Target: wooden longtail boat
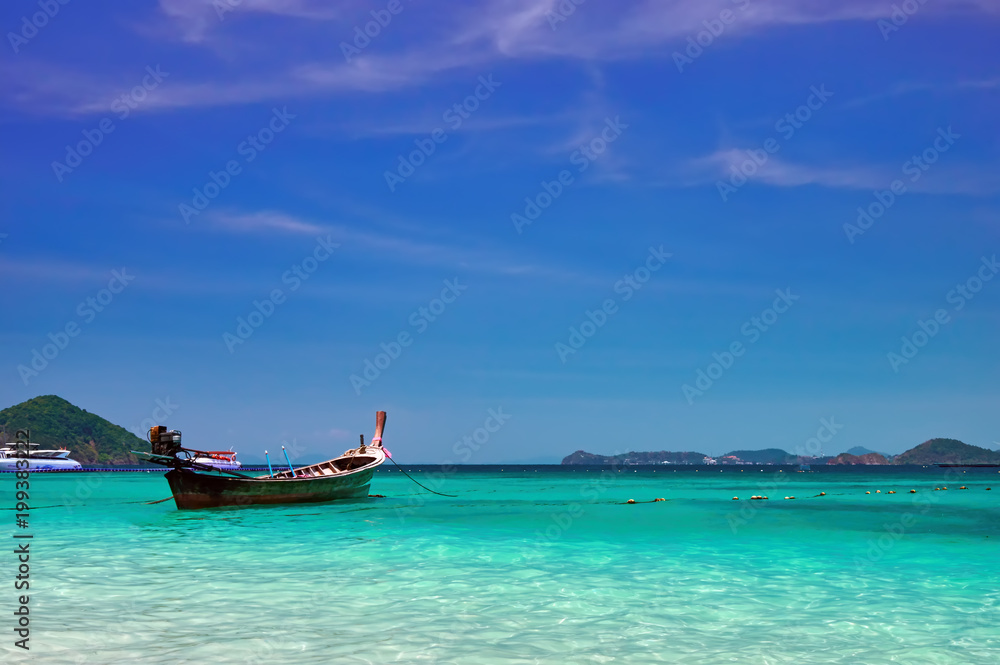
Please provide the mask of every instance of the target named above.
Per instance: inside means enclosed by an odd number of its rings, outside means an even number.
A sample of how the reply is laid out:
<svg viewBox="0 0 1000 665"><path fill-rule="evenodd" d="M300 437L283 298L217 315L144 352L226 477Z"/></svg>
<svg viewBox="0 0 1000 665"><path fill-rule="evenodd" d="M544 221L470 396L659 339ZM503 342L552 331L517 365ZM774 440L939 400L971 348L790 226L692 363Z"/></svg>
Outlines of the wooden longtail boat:
<svg viewBox="0 0 1000 665"><path fill-rule="evenodd" d="M181 433L158 426L150 430L152 454L136 453L151 462L172 468L165 476L169 484L178 509L186 509L273 504L313 503L368 496L369 488L375 469L385 461L387 455L381 440L386 418L384 410L376 414L376 431L367 447L362 434L360 446L330 460L264 476L254 477L197 463L192 461L205 452L180 447Z"/></svg>

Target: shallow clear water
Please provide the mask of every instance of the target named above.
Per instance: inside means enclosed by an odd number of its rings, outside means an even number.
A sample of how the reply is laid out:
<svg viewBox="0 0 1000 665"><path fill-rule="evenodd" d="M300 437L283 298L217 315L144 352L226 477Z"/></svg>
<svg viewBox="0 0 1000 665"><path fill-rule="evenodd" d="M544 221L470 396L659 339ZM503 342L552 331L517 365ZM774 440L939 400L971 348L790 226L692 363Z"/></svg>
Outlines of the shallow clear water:
<svg viewBox="0 0 1000 665"><path fill-rule="evenodd" d="M392 468L377 473L370 491L389 496L350 503L178 512L171 501L153 505L132 502L162 499L170 494L160 474L35 474L32 478L31 652L14 649L10 626L3 626L2 660L54 663L733 663L996 664L1000 659L1000 478L996 470L878 469L797 472L772 468L617 470L514 467L462 470L434 478L428 466L413 475L458 499L426 494ZM0 474L0 512L13 525L13 474ZM5 616L14 608L15 592L3 579ZM745 501L753 494L767 494L770 501ZM3 565L4 576L13 579L13 566ZM659 497L665 502L624 504Z"/></svg>

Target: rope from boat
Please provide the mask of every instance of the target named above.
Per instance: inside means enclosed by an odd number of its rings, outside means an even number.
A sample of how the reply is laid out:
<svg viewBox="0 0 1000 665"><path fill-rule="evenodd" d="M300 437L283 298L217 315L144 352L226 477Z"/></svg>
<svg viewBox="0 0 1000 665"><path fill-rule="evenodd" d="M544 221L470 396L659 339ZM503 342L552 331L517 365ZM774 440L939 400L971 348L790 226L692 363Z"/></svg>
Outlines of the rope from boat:
<svg viewBox="0 0 1000 665"><path fill-rule="evenodd" d="M457 495L453 495L441 493L430 489L423 485L418 481L413 478L395 462L392 458L387 456L390 461L399 468L399 469L405 476L424 489L434 494L446 497L453 498L457 498Z"/></svg>

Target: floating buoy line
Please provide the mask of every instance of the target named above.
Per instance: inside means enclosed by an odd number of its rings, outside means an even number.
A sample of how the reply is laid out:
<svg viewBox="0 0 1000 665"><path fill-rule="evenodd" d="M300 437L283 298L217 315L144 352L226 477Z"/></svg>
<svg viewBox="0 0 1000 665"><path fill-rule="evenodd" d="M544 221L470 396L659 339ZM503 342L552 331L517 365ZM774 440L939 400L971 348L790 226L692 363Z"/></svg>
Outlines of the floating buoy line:
<svg viewBox="0 0 1000 665"><path fill-rule="evenodd" d="M616 502L620 505L629 505L662 502L667 500L664 498L655 498L655 499L644 501L637 501L633 499L629 499L623 502ZM757 501L769 500L769 496L759 495L751 495L748 500ZM812 497L815 498L827 496L826 491L822 491ZM784 496L784 500L796 500L796 495ZM947 487L935 487L933 491L940 491L947 490ZM898 490L887 490L884 494L897 494ZM740 501L740 496L733 496L731 501ZM913 494L917 493L917 489L910 489L908 493ZM959 490L968 490L968 486L961 486ZM985 487L984 491L991 491L992 487ZM867 490L865 495L871 495L873 491ZM875 494L882 494L882 490L875 490Z"/></svg>

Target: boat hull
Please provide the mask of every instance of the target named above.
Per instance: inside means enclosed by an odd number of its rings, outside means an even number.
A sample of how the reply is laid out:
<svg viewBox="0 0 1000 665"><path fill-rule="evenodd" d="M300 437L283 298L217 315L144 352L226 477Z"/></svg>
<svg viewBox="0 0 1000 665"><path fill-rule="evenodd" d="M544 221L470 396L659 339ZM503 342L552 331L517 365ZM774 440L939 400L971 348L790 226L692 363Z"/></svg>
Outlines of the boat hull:
<svg viewBox="0 0 1000 665"><path fill-rule="evenodd" d="M169 484L178 509L191 509L261 505L312 503L367 497L374 472L374 467L336 476L279 480L263 478L241 478L229 476L219 476L176 469L169 471L165 476Z"/></svg>

